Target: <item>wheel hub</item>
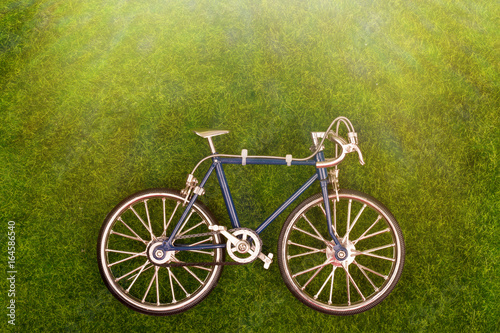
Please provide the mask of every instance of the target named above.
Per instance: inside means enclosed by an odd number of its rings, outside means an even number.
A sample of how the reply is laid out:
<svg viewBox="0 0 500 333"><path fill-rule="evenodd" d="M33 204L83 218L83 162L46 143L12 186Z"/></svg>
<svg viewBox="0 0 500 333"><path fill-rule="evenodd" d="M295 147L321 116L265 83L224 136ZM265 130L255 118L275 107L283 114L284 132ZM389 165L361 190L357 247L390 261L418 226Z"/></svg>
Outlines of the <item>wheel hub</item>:
<svg viewBox="0 0 500 333"><path fill-rule="evenodd" d="M171 262L175 257L175 251L166 251L162 249L163 241L163 240L158 241L158 240L151 244L147 253L148 253L148 257L150 261L154 264L163 264Z"/></svg>
<svg viewBox="0 0 500 333"><path fill-rule="evenodd" d="M327 259L331 262L332 265L340 267L344 263L347 265L349 265L354 261L355 257L353 254L355 250L354 244L351 241L347 240L341 242L341 246L344 248L336 252L334 249L335 244L332 241L331 246L327 247L326 252ZM337 258L341 259L343 260L338 260Z"/></svg>

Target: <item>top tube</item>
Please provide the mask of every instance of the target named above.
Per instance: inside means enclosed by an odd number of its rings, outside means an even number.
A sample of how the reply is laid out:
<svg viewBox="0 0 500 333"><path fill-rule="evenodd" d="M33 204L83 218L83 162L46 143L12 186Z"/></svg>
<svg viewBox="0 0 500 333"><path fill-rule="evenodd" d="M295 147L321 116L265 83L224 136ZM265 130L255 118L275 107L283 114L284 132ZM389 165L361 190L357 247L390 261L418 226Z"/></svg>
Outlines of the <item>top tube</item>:
<svg viewBox="0 0 500 333"><path fill-rule="evenodd" d="M246 164L267 165L287 165L287 161L282 159L262 158L246 158ZM219 158L220 163L225 164L242 164L242 158ZM315 166L317 161L313 160L299 161L292 160L290 165L306 165Z"/></svg>

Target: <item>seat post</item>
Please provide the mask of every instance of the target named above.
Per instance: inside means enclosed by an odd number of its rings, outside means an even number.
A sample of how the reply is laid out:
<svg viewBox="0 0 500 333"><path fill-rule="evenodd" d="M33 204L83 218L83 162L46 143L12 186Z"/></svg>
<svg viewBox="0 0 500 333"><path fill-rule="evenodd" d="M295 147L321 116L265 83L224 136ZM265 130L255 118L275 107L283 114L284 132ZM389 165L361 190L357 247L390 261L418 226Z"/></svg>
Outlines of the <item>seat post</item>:
<svg viewBox="0 0 500 333"><path fill-rule="evenodd" d="M207 137L210 147L212 154L215 154L216 152L212 139L212 137Z"/></svg>

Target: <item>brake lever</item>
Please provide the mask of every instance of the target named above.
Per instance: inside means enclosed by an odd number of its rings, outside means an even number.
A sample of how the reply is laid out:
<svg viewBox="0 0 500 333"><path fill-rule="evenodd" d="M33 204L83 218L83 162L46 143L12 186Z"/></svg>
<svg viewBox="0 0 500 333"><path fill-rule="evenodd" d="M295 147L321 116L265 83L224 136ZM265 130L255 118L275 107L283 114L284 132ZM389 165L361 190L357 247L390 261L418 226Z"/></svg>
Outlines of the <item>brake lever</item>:
<svg viewBox="0 0 500 333"><path fill-rule="evenodd" d="M358 144L351 143L347 145L346 144L345 149L347 153L351 153L351 152L355 151L358 153L359 161L361 165L365 165L365 164L361 151L357 145Z"/></svg>
<svg viewBox="0 0 500 333"><path fill-rule="evenodd" d="M361 165L365 165L365 160L364 162L363 156L361 152L361 151L357 145L354 148L354 150L358 153L359 161Z"/></svg>

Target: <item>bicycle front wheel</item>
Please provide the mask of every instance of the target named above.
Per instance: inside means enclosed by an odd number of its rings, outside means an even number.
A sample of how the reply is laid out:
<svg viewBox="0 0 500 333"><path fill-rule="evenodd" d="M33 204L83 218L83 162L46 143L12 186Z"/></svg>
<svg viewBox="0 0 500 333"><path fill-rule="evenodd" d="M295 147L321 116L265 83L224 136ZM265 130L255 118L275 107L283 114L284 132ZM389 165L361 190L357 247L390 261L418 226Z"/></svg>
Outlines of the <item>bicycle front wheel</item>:
<svg viewBox="0 0 500 333"><path fill-rule="evenodd" d="M135 311L152 315L168 315L186 311L204 299L216 285L222 270L222 266L187 266L165 267L153 264L151 255L156 244L167 239L184 210L183 204L184 198L178 191L162 189L155 189L139 192L125 199L112 210L105 219L100 232L97 250L100 273L107 287L118 300ZM193 236L176 240L174 244L187 246L205 244L222 244L221 235L207 235L209 225L216 225L216 220L204 205L196 201L178 233L179 236ZM209 250L177 251L166 252L164 263L205 262L218 263L224 261L224 250L220 248Z"/></svg>
<svg viewBox="0 0 500 333"><path fill-rule="evenodd" d="M339 315L350 315L366 311L379 303L393 290L401 275L404 263L405 249L402 232L396 220L386 207L370 196L353 190L340 190L339 195L339 202L334 192L329 195L333 227L337 238L348 251L347 260L337 261L333 249L334 243L327 230L325 209L322 194L317 194L303 201L289 216L282 229L279 240L278 257L280 271L285 283L294 296L309 307L328 314Z"/></svg>

